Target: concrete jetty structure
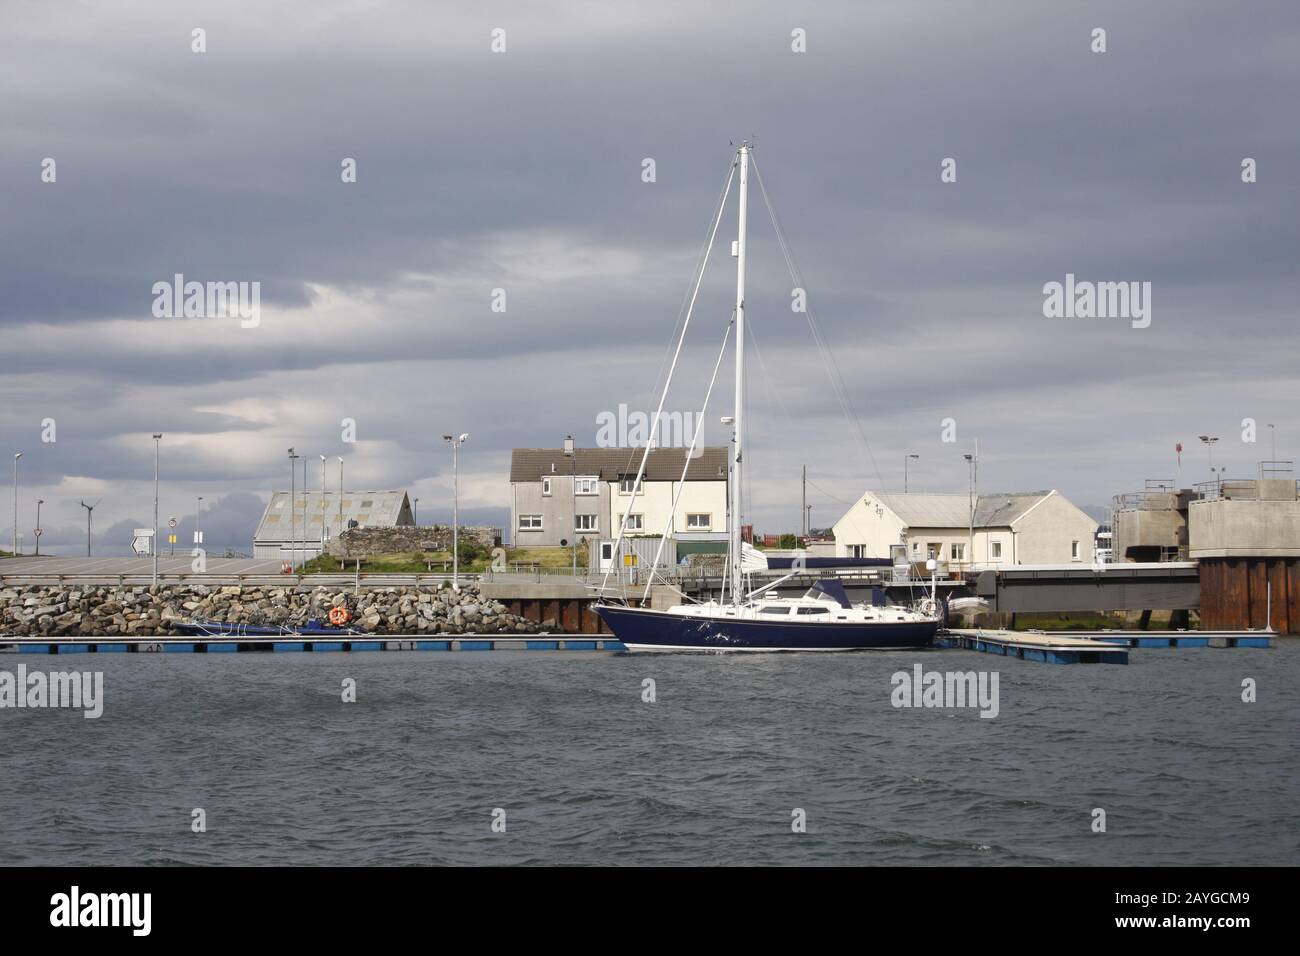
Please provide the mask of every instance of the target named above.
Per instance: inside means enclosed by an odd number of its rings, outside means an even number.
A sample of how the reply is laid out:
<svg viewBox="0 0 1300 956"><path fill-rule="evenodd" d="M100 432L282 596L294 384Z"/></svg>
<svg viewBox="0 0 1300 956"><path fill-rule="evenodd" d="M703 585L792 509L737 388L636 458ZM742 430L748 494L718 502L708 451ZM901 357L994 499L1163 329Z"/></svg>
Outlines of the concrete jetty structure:
<svg viewBox="0 0 1300 956"><path fill-rule="evenodd" d="M1293 461L1259 461L1256 479L1218 479L1178 490L1170 480L1147 480L1144 490L1115 496L1113 509L1115 567L1161 567L1194 569L1197 581L1197 603L1149 603L1146 608L1198 609L1202 629L1228 631L1271 628L1279 633L1300 633L1300 487L1295 478Z"/></svg>
<svg viewBox="0 0 1300 956"><path fill-rule="evenodd" d="M1200 622L1205 629L1273 628L1284 633L1300 632L1300 487L1290 473L1291 462L1264 462L1258 479L1247 481L1225 481L1208 488L1188 505L1189 555L1199 563L1201 582Z"/></svg>

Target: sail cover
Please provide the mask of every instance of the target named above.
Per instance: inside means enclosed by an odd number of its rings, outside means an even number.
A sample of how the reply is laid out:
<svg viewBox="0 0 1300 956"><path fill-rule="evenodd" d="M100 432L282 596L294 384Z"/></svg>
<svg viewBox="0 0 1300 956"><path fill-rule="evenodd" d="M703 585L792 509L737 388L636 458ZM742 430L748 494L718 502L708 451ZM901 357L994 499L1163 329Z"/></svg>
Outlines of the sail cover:
<svg viewBox="0 0 1300 956"><path fill-rule="evenodd" d="M741 545L741 571L746 574L769 569L768 561L765 554L742 540Z"/></svg>

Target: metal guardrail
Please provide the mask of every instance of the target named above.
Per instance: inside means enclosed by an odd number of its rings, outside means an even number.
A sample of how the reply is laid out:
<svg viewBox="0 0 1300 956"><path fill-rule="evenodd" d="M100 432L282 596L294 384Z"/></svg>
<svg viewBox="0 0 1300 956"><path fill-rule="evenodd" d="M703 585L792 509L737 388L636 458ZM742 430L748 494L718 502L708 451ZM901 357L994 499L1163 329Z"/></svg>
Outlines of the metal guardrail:
<svg viewBox="0 0 1300 956"><path fill-rule="evenodd" d="M212 587L235 586L338 586L362 584L366 586L439 585L452 580L452 574L374 572L359 574L230 574L159 574L159 584L202 585ZM0 574L0 584L19 584L23 583L94 586L147 587L153 583L151 573L136 574L28 574ZM482 576L475 574L459 574L460 581L478 582Z"/></svg>
<svg viewBox="0 0 1300 956"><path fill-rule="evenodd" d="M1196 483L1193 487L1197 493L1199 500L1217 500L1222 497L1222 480L1218 479L1209 481Z"/></svg>
<svg viewBox="0 0 1300 956"><path fill-rule="evenodd" d="M1158 511L1171 510L1171 499L1176 494L1171 490L1147 490L1140 492L1133 492L1120 494L1113 497L1113 511L1135 510L1142 511Z"/></svg>

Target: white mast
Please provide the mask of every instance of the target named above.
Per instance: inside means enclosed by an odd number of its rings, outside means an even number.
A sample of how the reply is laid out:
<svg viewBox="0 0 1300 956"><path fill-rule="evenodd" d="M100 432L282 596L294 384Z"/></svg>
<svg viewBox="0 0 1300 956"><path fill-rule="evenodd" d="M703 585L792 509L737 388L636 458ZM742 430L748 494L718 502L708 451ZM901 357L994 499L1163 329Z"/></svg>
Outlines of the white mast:
<svg viewBox="0 0 1300 956"><path fill-rule="evenodd" d="M741 514L743 448L744 355L745 333L744 312L745 302L747 207L750 146L747 142L739 146L740 178L738 224L738 238L734 252L737 259L735 408L734 415L733 478L731 518L731 537L730 584L733 603L738 604L743 600Z"/></svg>

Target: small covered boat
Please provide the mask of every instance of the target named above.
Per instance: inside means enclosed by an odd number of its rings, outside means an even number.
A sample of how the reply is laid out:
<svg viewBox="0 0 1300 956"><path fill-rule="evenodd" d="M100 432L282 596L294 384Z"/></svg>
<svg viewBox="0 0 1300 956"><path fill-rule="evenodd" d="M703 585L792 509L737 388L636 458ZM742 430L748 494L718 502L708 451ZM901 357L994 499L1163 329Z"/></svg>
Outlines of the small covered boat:
<svg viewBox="0 0 1300 956"><path fill-rule="evenodd" d="M262 625L194 620L173 624L174 629L183 634L206 637L242 637L265 638L305 637L336 637L342 635L363 635L369 633L349 626L338 626L310 618L304 625Z"/></svg>

